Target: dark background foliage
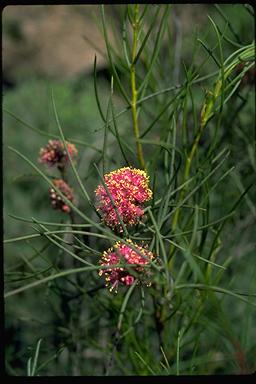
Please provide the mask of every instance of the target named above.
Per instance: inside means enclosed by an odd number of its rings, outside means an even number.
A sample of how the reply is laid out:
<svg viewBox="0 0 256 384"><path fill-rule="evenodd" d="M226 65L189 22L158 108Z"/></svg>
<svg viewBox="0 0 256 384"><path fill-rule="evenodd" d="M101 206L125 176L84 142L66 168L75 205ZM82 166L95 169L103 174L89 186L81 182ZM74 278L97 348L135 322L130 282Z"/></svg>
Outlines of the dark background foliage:
<svg viewBox="0 0 256 384"><path fill-rule="evenodd" d="M36 164L40 148L46 144L49 134L59 135L52 104L51 93L52 88L57 110L65 136L76 143L79 153L77 168L82 181L91 197L99 182L99 178L93 166L94 161L101 166L101 151L104 141L104 128L94 93L93 62L97 54L97 86L104 113L106 114L110 91L111 67L108 62L100 18L100 6L8 6L3 13L3 78L4 112L3 126L4 236L8 239L33 233L33 224L14 219L10 214L29 219L33 217L41 221L63 223L67 221L63 214L50 209L47 184L33 169L6 147L14 147ZM170 317L162 331L157 313L166 303L161 301L161 282L157 277L152 287L135 290L129 302L123 321L123 332L134 327L117 346L111 374L118 375L250 373L255 369L256 335L254 307L235 298L218 292L214 297L208 292L180 290L171 304ZM63 375L102 375L111 355L119 314L127 289L122 287L116 296L101 287L102 281L95 272L81 274L75 283L82 287L81 292L64 278L24 291L5 300L5 356L6 372L10 375L27 375L29 358L34 358L39 338L41 342L35 374L48 376ZM175 85L183 84L184 95L176 100L157 120L145 139L144 148L156 200L162 198L168 179L169 156L162 146L153 145L158 141L170 144L172 133L168 133L174 115L178 132L176 145L185 157L192 142L207 91L212 91L215 78L207 77L219 69L216 61L220 60L216 35L207 15L213 19L222 35L224 60L241 46L251 44L254 34L254 20L252 7L244 4L224 5L171 5L166 32L162 38L159 50L144 97ZM214 156L229 151L229 156L224 165L187 204L196 204L208 212L206 216L200 213L198 226L213 222L233 211L234 204L254 181L256 168L255 155L255 112L254 83L247 77L224 107ZM237 206L218 237L219 225L210 226L202 255L210 254L212 241L216 237L214 261L229 268L218 277L218 269L212 274L219 285L234 293L255 293L255 184ZM42 278L58 269L71 267L68 256L44 237L6 244L4 254L5 283L7 292ZM129 86L129 79L122 54L122 21L125 5L108 5L105 10L111 46L121 55L114 57L119 76L126 90ZM198 172L204 177L210 172L210 161L206 156L215 136L216 117L207 127L201 139L192 175ZM173 95L164 93L143 103L139 114L141 132L147 129ZM138 82L142 82L150 66L150 58L159 32L157 23L137 65ZM125 165L114 135L109 134L105 156L105 168L111 170ZM119 133L129 148L135 148L132 133L132 120L129 111L117 119ZM196 270L185 267L185 275L179 275L185 258L178 251L173 270L173 279L181 278L181 283L191 283ZM95 253L88 256L96 266L102 251L110 245L107 239L92 238L86 240ZM180 221L181 229L193 231L194 217L189 208L183 207ZM194 84L188 89L185 84L192 61L200 77L206 76L205 81ZM76 187L77 200L82 211L95 220L96 216ZM126 107L115 82L113 103L116 113ZM175 187L180 186L184 163L179 164L177 154ZM147 16L149 24L159 6L164 13L164 5L156 6L150 5ZM127 156L131 165L140 167L134 152L127 150ZM178 244L185 248L191 240L191 233ZM168 220L162 229L167 235L172 225ZM216 184L216 188L208 195L207 189ZM204 272L205 263L196 259ZM70 179L75 186L75 179L70 171ZM199 237L195 240L202 244L203 240ZM136 324L138 314L142 315Z"/></svg>

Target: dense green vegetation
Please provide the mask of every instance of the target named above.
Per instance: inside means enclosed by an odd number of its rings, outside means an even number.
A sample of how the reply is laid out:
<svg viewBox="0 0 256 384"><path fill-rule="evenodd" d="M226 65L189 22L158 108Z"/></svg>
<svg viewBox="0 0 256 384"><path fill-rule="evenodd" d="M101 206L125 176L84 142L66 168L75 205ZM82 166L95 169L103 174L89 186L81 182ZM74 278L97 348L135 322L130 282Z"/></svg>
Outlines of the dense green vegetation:
<svg viewBox="0 0 256 384"><path fill-rule="evenodd" d="M256 337L255 314L256 301L255 232L256 215L255 198L255 76L254 17L252 7L245 4L208 6L202 24L179 36L175 5L117 5L118 23L111 22L103 7L98 7L112 82L97 77L97 61L92 75L57 81L34 75L24 77L15 88L4 92L3 150L4 204L4 236L6 240L4 255L5 295L6 371L9 375L28 376L120 375L247 374L255 370ZM128 237L137 242L143 240L157 257L151 268L151 286L119 286L117 295L104 287L104 279L98 276L100 255L117 240L124 241L127 237L110 229L101 222L94 209L94 191L101 182L102 175L127 165L147 170L154 198L146 204L145 216L137 226L128 229ZM39 151L53 137L63 140L63 135L78 148L78 158L68 169L67 178L75 193L73 216L51 209L48 192L53 177L60 177L58 169L49 169L38 163ZM110 25L114 29L115 45L109 42Z"/></svg>

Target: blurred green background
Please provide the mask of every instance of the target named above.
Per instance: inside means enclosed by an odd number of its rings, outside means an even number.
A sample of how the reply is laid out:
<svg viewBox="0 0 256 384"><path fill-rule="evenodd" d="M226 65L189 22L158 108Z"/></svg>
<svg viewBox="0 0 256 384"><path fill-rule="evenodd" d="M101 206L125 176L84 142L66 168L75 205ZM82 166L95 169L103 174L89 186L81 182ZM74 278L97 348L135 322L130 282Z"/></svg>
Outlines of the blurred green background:
<svg viewBox="0 0 256 384"><path fill-rule="evenodd" d="M3 13L3 108L33 127L47 133L58 134L51 101L51 92L53 88L58 114L66 137L87 142L101 149L103 137L102 124L94 94L93 69L94 54L98 59L98 85L103 106L105 110L110 90L110 83L103 39L97 25L99 18L99 6L61 6L8 6ZM28 218L35 217L41 220L57 222L64 220L62 214L50 209L48 195L48 186L30 167L6 147L11 146L23 153L36 164L40 148L49 140L21 123L4 110L3 120L4 237L9 238L32 233L31 225L11 218L9 214ZM54 313L54 297L49 297L49 290L37 289L33 292L27 292L7 300L5 305L6 367L7 372L12 375L24 375L26 371L26 364L37 341L39 333L46 340L42 346L42 362L57 352L53 346L58 344L54 330L46 328L48 323L54 324L57 315ZM223 27L226 22L213 5L178 5L173 6L173 18L174 38L180 46L180 61L189 62L192 53L195 34L208 41L215 40L214 34L207 18L208 13ZM241 289L255 273L255 239L251 229L255 219L255 205L252 192L242 204L240 218L236 221L235 230L225 243L224 252L237 254L232 267L235 271L238 267L241 276ZM254 155L248 143L254 139L252 131L254 103L254 96L250 94L240 122L245 136L237 140L236 132L227 132L226 141L230 146L234 145L237 149L231 154L238 165L238 175L222 187L224 192L235 194L250 180ZM9 289L21 285L12 278L11 272L21 263L20 272L24 267L24 256L28 259L47 244L40 239L32 242L13 243L6 246L4 258L5 269L10 273L6 275ZM232 22L232 27L243 43L252 41L254 34L253 18L249 16L250 11L238 4L229 5L225 4L221 8ZM96 174L86 180L87 173L93 159L97 159L97 155L89 148L77 144L79 152L78 168L82 179L86 184L88 190L91 194L97 185ZM53 359L41 373L48 375L65 374L65 353L60 355L60 360ZM86 350L87 374L97 374L98 362L103 356L94 348ZM168 73L168 87L183 81L184 75L183 68L178 74L173 67L173 63L164 62L164 73ZM108 6L107 11L112 23L118 22L119 6ZM223 192L219 189L214 198L216 206L223 204L229 209L229 200L223 201ZM120 119L123 131L130 130L130 117ZM122 109L122 101L115 95L116 111ZM207 74L213 63L209 61L202 74ZM198 93L195 98L201 99L204 90L198 86ZM226 45L225 58L232 52L233 48ZM48 255L56 251L51 245L46 251ZM250 325L253 329L256 340L255 325ZM49 310L49 301L53 302L53 306ZM250 351L251 356L255 353L255 349ZM88 337L93 333L88 329ZM111 41L115 45L114 35ZM201 62L201 56L195 59ZM250 170L247 175L246 168Z"/></svg>

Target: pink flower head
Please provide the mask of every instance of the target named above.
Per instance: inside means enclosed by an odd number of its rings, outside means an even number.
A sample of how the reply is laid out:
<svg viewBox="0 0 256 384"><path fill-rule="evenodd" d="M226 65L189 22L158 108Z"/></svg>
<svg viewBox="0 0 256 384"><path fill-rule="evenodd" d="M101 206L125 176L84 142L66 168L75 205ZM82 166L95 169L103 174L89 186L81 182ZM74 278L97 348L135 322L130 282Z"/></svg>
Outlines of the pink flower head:
<svg viewBox="0 0 256 384"><path fill-rule="evenodd" d="M69 206L65 203L60 195L58 195L54 188L50 188L49 191L51 202L53 208L56 209L60 210L68 214L71 210ZM66 198L72 202L74 200L73 191L65 181L61 179L54 179L53 182L54 186L58 188L63 194Z"/></svg>
<svg viewBox="0 0 256 384"><path fill-rule="evenodd" d="M135 282L135 277L131 275L131 269L141 274L146 274L145 265L149 264L154 258L153 253L146 248L133 243L130 239L125 240L132 245L132 246L139 251L137 252L133 249L125 244L120 242L116 242L114 246L103 253L100 263L103 266L109 266L121 263L132 264L140 264L140 265L127 269L124 267L119 267L99 270L99 274L100 276L104 275L106 283L106 287L110 285L110 290L111 292L114 288L116 293L120 282L124 285L131 285Z"/></svg>
<svg viewBox="0 0 256 384"><path fill-rule="evenodd" d="M49 140L47 145L40 150L39 157L38 161L47 165L50 167L56 165L61 168L65 167L68 164L69 160L65 147L62 141L58 140ZM68 152L72 159L77 155L77 151L76 147L72 144L68 142L66 142Z"/></svg>
<svg viewBox="0 0 256 384"><path fill-rule="evenodd" d="M122 232L122 228L118 216L109 196L110 193L117 209L117 210L124 223L128 225L135 225L144 214L143 207L143 203L151 199L152 197L152 192L149 188L149 177L145 171L129 167L124 167L104 175L104 181L108 189L108 193L103 185L99 185L95 192L96 196L96 203L97 211L99 211L105 224Z"/></svg>

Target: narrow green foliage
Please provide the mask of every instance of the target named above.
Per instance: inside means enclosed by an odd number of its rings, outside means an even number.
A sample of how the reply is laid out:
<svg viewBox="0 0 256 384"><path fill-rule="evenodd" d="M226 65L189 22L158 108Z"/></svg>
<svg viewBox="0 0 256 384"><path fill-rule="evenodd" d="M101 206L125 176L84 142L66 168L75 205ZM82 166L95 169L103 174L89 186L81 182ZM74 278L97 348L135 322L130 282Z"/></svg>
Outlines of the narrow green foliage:
<svg viewBox="0 0 256 384"><path fill-rule="evenodd" d="M213 7L201 4L134 4L70 7L70 16L77 10L99 28L102 40L92 31L92 38L83 30L84 39L94 50L90 74L73 75L72 79L61 78L61 87L50 80L51 95L44 100L39 90L40 104L34 104L34 88L30 85L38 83L37 75L29 82L25 78L11 90L4 90L3 168L4 172L4 278L5 322L8 338L5 349L7 375L24 376L94 376L143 376L249 374L255 371L255 259L255 173L256 167L254 121L255 109L253 80L255 76L255 52L253 10L250 5L217 4ZM62 159L62 153L55 153L57 165L37 164L40 149L48 139L58 140L63 147L66 163L58 165L58 155ZM110 202L104 214L115 215L117 225L108 228L96 206L99 197L95 192L100 184L105 190ZM105 174L124 167L138 168L137 178L124 174L120 188L118 176L114 182L115 191L110 193L104 178ZM74 197L72 201L53 184L56 178L63 179L73 189ZM49 187L54 189L56 198L68 206L66 212L53 208L49 199ZM126 209L137 213L137 225L126 225L121 212ZM3 38L8 48L8 29L13 32L8 9L4 15ZM146 201L146 183L139 184L145 170L153 196ZM68 150L68 142L79 146L75 162ZM123 243L126 254L115 246L115 242ZM108 70L111 77L102 78ZM138 255L145 260L136 263Z"/></svg>

